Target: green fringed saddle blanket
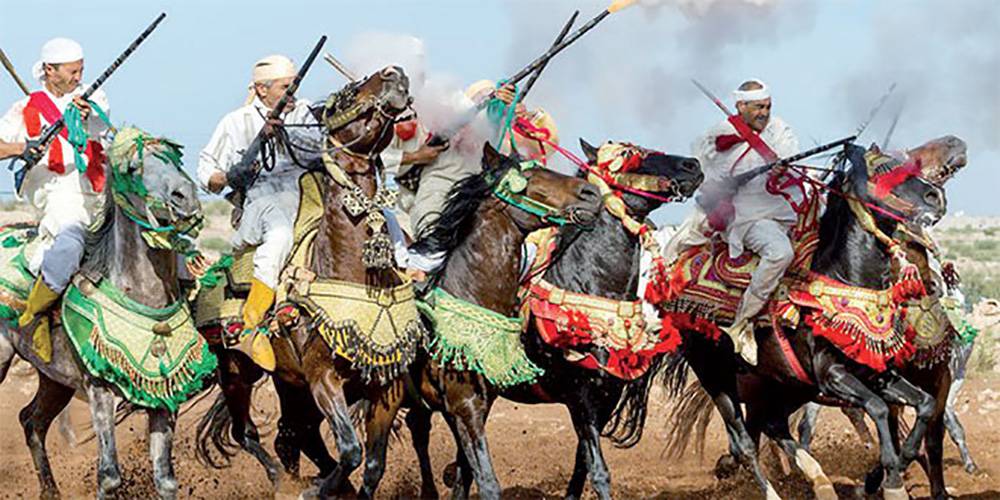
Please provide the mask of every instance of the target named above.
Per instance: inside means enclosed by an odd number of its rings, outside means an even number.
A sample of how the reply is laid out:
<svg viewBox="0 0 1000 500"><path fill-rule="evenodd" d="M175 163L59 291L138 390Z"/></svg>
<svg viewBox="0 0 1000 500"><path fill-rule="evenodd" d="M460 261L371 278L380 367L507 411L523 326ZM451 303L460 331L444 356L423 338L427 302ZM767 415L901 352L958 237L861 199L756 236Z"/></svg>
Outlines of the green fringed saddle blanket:
<svg viewBox="0 0 1000 500"><path fill-rule="evenodd" d="M186 302L181 301L162 309L150 308L127 297L106 280L102 280L97 286L79 275L66 291L62 302L62 319L64 328L79 357L90 374L115 385L130 402L147 408L165 408L173 411L203 388L205 378L212 377L218 361L196 329Z"/></svg>
<svg viewBox="0 0 1000 500"><path fill-rule="evenodd" d="M37 225L17 224L0 228L0 318L7 319L15 319L24 309L34 278L28 268L28 257L40 241L37 237Z"/></svg>
<svg viewBox="0 0 1000 500"><path fill-rule="evenodd" d="M428 344L430 353L435 360L459 370L470 370L483 375L493 386L504 387L533 382L545 372L527 357L521 340L522 318L509 318L490 310L454 297L440 288L435 288L417 305L433 321L434 331Z"/></svg>

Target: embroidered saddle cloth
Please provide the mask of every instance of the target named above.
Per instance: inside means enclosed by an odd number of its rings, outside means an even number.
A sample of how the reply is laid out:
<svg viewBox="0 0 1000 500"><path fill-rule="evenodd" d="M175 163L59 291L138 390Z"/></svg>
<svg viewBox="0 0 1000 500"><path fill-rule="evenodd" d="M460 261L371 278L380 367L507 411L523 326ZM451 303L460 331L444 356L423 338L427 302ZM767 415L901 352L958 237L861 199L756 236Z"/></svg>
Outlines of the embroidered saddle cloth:
<svg viewBox="0 0 1000 500"><path fill-rule="evenodd" d="M196 329L188 305L184 300L162 309L151 308L132 300L105 280L95 285L79 275L66 291L62 303L62 320L64 329L87 371L92 375L115 385L126 399L137 405L149 408L163 408L173 411L204 387L207 380L213 376L218 361Z"/></svg>
<svg viewBox="0 0 1000 500"><path fill-rule="evenodd" d="M29 270L29 256L33 254L42 242L38 237L37 226L30 224L19 224L0 227L0 318L7 319L16 319L25 309L26 301L35 277Z"/></svg>

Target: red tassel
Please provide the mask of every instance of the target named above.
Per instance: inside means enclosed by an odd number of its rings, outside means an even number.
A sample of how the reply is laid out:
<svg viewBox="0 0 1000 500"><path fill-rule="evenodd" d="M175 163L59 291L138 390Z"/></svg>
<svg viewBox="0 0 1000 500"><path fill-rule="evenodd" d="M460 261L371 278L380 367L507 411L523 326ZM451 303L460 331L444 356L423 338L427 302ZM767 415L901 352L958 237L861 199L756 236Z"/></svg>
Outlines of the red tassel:
<svg viewBox="0 0 1000 500"><path fill-rule="evenodd" d="M921 164L919 159L897 167L883 174L876 176L871 180L874 185L873 195L877 198L881 199L887 196L898 186L911 177L918 176L921 171Z"/></svg>

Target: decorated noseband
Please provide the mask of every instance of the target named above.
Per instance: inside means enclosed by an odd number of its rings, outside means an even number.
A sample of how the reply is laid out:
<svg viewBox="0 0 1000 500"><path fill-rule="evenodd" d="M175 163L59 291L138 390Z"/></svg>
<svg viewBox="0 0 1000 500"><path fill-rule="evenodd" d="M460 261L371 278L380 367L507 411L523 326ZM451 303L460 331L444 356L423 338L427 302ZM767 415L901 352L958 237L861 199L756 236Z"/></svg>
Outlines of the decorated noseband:
<svg viewBox="0 0 1000 500"><path fill-rule="evenodd" d="M166 201L150 194L143 181L144 157L151 155L176 168L179 174L190 181L189 177L182 167L182 145L165 138L156 138L136 128L125 128L117 132L110 150L109 159L111 174L111 194L115 203L127 217L143 229L142 236L150 247L185 251L177 246L189 246L191 240L196 237L202 226L203 219L200 213L178 216Z"/></svg>
<svg viewBox="0 0 1000 500"><path fill-rule="evenodd" d="M564 225L575 220L572 211L568 217L564 215L563 211L530 197L526 193L529 180L525 172L540 167L539 161L531 160L520 163L517 167L512 167L507 170L496 184L493 190L493 194L502 201L508 204L540 218L544 221L560 225Z"/></svg>

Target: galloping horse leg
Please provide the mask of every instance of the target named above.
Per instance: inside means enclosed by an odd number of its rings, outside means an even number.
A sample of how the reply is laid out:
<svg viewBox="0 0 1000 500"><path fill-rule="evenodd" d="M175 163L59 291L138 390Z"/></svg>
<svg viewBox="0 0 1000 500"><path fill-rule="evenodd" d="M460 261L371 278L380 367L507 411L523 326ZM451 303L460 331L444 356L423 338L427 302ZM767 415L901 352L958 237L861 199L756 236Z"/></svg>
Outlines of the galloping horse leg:
<svg viewBox="0 0 1000 500"><path fill-rule="evenodd" d="M944 414L939 415L935 415L928 424L927 432L924 443L927 455L928 466L927 473L931 489L931 498L936 499L945 499L949 496L945 488L943 469L943 444L945 428L944 423Z"/></svg>
<svg viewBox="0 0 1000 500"><path fill-rule="evenodd" d="M716 342L707 339L699 332L684 332L685 357L701 383L712 399L724 422L728 436L731 454L750 470L768 500L780 498L776 491L764 474L757 457L755 442L747 431L741 409L737 403L736 370L732 343L725 334Z"/></svg>
<svg viewBox="0 0 1000 500"><path fill-rule="evenodd" d="M385 471L388 439L396 416L404 400L404 383L402 379L396 379L392 384L375 389L379 392L372 400L366 422L365 465L363 476L363 486L360 492L361 498L374 498L376 489Z"/></svg>
<svg viewBox="0 0 1000 500"><path fill-rule="evenodd" d="M886 401L910 406L916 408L916 420L910 432L900 450L900 467L902 471L918 456L930 419L934 416L936 403L934 398L902 377L894 375L889 383L885 386L881 392Z"/></svg>
<svg viewBox="0 0 1000 500"><path fill-rule="evenodd" d="M487 442L485 429L486 419L492 405L492 398L488 393L484 383L476 375L466 374L472 379L448 385L445 395L446 414L454 416L454 429L460 448L460 455L464 455L466 465L459 461L459 472L465 471L466 479L470 469L478 487L480 498L500 498L501 488L493 468Z"/></svg>
<svg viewBox="0 0 1000 500"><path fill-rule="evenodd" d="M949 436L958 449L966 472L970 474L974 474L979 470L969 451L963 426L958 419L955 410L949 406L945 410L943 421Z"/></svg>
<svg viewBox="0 0 1000 500"><path fill-rule="evenodd" d="M40 485L40 498L59 498L59 492L49 463L45 446L47 432L53 419L64 409L73 397L74 392L72 388L61 385L39 372L39 379L37 391L31 402L20 411L19 418L25 437L26 443L30 450Z"/></svg>
<svg viewBox="0 0 1000 500"><path fill-rule="evenodd" d="M353 425L344 391L344 380L340 379L333 368L325 368L316 381L311 381L310 388L317 405L328 421L335 436L339 454L340 462L331 474L324 478L318 493L320 498L326 498L344 491L351 473L360 466L363 458L363 451Z"/></svg>
<svg viewBox="0 0 1000 500"><path fill-rule="evenodd" d="M250 417L251 402L254 382L262 376L262 370L243 354L228 350L224 350L219 353L219 371L220 387L225 396L226 405L232 418L231 436L245 450L257 459L264 468L276 491L279 487L280 476L277 463L261 445L258 432Z"/></svg>
<svg viewBox="0 0 1000 500"><path fill-rule="evenodd" d="M283 381L277 376L273 380L279 398L281 413L278 423L278 431L274 444L275 450L286 471L293 475L298 475L300 452L305 454L307 458L315 464L318 469L318 477L322 478L332 473L338 462L331 456L320 431L320 427L324 418L308 390Z"/></svg>
<svg viewBox="0 0 1000 500"><path fill-rule="evenodd" d="M172 463L172 447L177 414L164 409L148 410L149 452L152 463L154 482L161 499L170 500L176 498L178 487Z"/></svg>
<svg viewBox="0 0 1000 500"><path fill-rule="evenodd" d="M799 423L798 427L799 439L799 443L805 450L810 450L813 434L821 407L818 403L809 402L804 407L804 413L802 419Z"/></svg>
<svg viewBox="0 0 1000 500"><path fill-rule="evenodd" d="M583 440L578 439L575 457L574 469L567 487L566 498L580 498L582 494L588 474L587 461L587 448Z"/></svg>
<svg viewBox="0 0 1000 500"><path fill-rule="evenodd" d="M458 429L458 424L456 420L452 415L445 413L443 416L451 431L455 442L457 446L456 453L456 457L454 462L445 467L444 474L444 478L445 484L451 488L451 500L467 500L470 496L471 488L475 478L474 472L468 460L462 445L462 438Z"/></svg>
<svg viewBox="0 0 1000 500"><path fill-rule="evenodd" d="M5 333L0 332L0 384L3 383L16 355L16 351L12 343Z"/></svg>
<svg viewBox="0 0 1000 500"><path fill-rule="evenodd" d="M954 409L955 401L964 381L964 366L963 370L962 378L956 378L949 387L944 415L944 424L950 437L958 449L966 472L970 474L974 474L979 470L969 451L963 426L960 422ZM0 376L0 382L2 382L2 376Z"/></svg>
<svg viewBox="0 0 1000 500"><path fill-rule="evenodd" d="M92 424L98 443L98 498L111 497L122 481L117 459L117 454L115 438L115 398L112 389L104 382L89 378L84 382L90 404Z"/></svg>
<svg viewBox="0 0 1000 500"><path fill-rule="evenodd" d="M423 406L423 402L414 402L414 407L407 412L405 420L411 435L413 446L419 463L421 479L421 490L420 497L426 499L435 499L439 497L436 485L429 453L429 439L432 426L431 421L433 413Z"/></svg>
<svg viewBox="0 0 1000 500"><path fill-rule="evenodd" d="M849 373L843 365L835 363L830 365L824 370L817 370L817 379L820 389L829 395L840 398L863 408L875 423L879 438L880 454L880 465L889 473L884 486L884 493L887 498L908 498L903 483L898 455L897 455L889 422L889 407L886 403L859 380Z"/></svg>
<svg viewBox="0 0 1000 500"><path fill-rule="evenodd" d="M762 429L769 439L777 445L806 477L810 481L815 497L821 500L834 500L838 498L832 482L812 455L791 436L788 424L791 408L780 408L772 405L748 404L748 408L754 408L748 411L748 427L751 427L751 436L757 428ZM754 417L753 411L757 411L763 414L760 419Z"/></svg>
<svg viewBox="0 0 1000 500"><path fill-rule="evenodd" d="M584 459L590 478L592 486L599 499L611 499L611 480L609 471L600 446L600 437L601 429L598 425L596 411L584 392L580 400L568 405L579 443L583 447ZM567 490L567 498L579 498L581 492ZM578 446L578 456L580 450Z"/></svg>

